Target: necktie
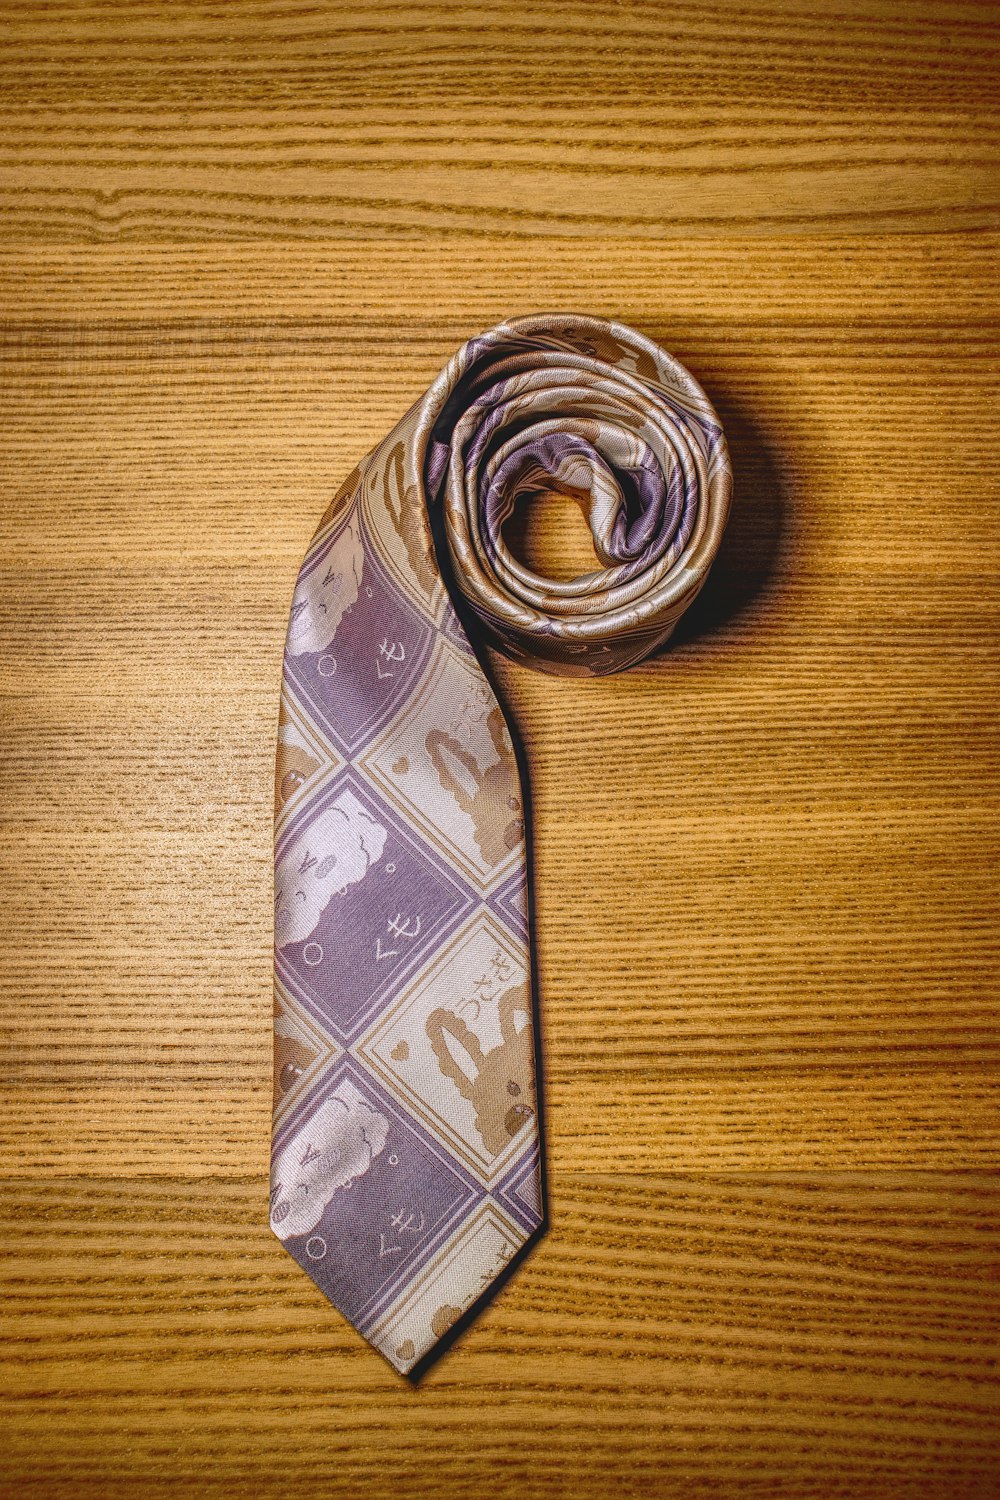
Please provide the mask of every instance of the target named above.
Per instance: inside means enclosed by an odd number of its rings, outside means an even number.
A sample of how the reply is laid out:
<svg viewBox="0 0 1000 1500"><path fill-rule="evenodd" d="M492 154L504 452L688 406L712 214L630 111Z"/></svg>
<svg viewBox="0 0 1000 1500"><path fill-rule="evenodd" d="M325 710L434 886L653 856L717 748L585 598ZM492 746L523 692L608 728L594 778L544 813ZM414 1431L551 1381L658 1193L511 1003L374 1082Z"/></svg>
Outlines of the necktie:
<svg viewBox="0 0 1000 1500"><path fill-rule="evenodd" d="M542 1230L543 1216L522 782L509 727L476 652L483 640L528 666L573 675L609 674L642 660L663 643L705 579L729 513L731 470L722 427L701 387L673 357L627 325L577 315L548 313L509 321L465 343L391 432L345 480L312 538L295 587L285 647L276 762L274 1105L269 1222L279 1239L330 1300L401 1373L419 1374ZM601 568L565 583L546 580L516 560L502 531L518 500L554 491L576 498L587 514Z"/></svg>

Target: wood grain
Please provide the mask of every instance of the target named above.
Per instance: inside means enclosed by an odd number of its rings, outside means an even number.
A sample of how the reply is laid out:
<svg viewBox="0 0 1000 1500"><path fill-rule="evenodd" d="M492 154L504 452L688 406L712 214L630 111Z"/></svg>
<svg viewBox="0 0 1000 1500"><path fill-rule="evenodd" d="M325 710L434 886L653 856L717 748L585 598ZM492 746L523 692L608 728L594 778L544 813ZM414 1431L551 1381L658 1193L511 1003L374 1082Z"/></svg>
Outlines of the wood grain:
<svg viewBox="0 0 1000 1500"><path fill-rule="evenodd" d="M3 1455L10 1473L51 1476L52 1494L293 1494L296 1484L335 1494L469 1495L487 1482L500 1494L757 1494L988 1495L995 1466L996 1388L989 1376L997 1341L991 1191L975 1174L830 1174L825 1177L579 1174L562 1169L552 1234L482 1324L416 1393L324 1308L290 1258L273 1252L253 1176L192 1183L159 1176L129 1186L125 1216L121 1183L108 1176L11 1185L4 1205L14 1224L11 1262L49 1273L14 1276L7 1298L22 1334L4 1377L15 1421Z"/></svg>
<svg viewBox="0 0 1000 1500"><path fill-rule="evenodd" d="M510 3L450 4L373 0L337 5L298 0L169 5L159 0L66 0L44 4L0 4L5 49L0 60L0 199L8 234L64 240L317 237L395 233L439 239L484 231L516 235L781 233L796 230L997 229L1000 219L996 166L1000 48L993 5L956 0L770 0L764 3Z"/></svg>
<svg viewBox="0 0 1000 1500"><path fill-rule="evenodd" d="M0 8L7 46L0 64L0 899L4 1035L1 1493L22 1496L433 1496L898 1497L987 1500L1000 1474L998 1234L998 536L995 13L976 4L415 6L60 4ZM266 1230L269 1107L271 775L282 640L297 563L335 486L423 390L461 339L505 316L548 306L623 317L661 340L701 378L725 420L738 481L733 519L711 581L666 655L610 682L558 681L494 663L530 760L551 1230L514 1280L415 1391L354 1336ZM551 502L525 520L523 549L551 569L587 556L577 511Z"/></svg>

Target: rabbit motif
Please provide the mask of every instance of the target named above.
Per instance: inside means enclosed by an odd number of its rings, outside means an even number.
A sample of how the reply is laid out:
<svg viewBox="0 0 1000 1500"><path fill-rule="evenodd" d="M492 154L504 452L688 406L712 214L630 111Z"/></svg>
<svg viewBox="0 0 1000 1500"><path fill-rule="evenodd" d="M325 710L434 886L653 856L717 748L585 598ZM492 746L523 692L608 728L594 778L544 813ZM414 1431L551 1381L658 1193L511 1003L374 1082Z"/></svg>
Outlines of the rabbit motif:
<svg viewBox="0 0 1000 1500"><path fill-rule="evenodd" d="M513 1019L518 1010L529 1012L528 986L522 984L511 987L499 997L498 1005L502 1042L485 1053L477 1036L458 1015L439 1007L427 1017L425 1028L442 1074L454 1082L461 1095L475 1106L475 1126L488 1152L495 1157L533 1117L534 1081L532 1028L529 1022L518 1032Z"/></svg>
<svg viewBox="0 0 1000 1500"><path fill-rule="evenodd" d="M421 590L430 600L440 586L425 512L414 487L405 485L403 456L405 444L401 441L394 445L386 465L384 494L385 508L394 528L404 545L411 570Z"/></svg>
<svg viewBox="0 0 1000 1500"><path fill-rule="evenodd" d="M493 868L522 841L524 830L517 765L501 711L495 706L488 715L487 726L498 760L483 770L475 756L451 734L439 729L431 730L426 736L425 747L443 788L453 796L459 808L472 819L475 836L483 861Z"/></svg>
<svg viewBox="0 0 1000 1500"><path fill-rule="evenodd" d="M303 745L279 736L276 758L275 797L275 813L277 814L284 805L314 772L319 769L320 761Z"/></svg>
<svg viewBox="0 0 1000 1500"><path fill-rule="evenodd" d="M339 488L324 512L317 527L317 533L325 527L333 518L353 497L361 477L361 466L359 463L351 472Z"/></svg>
<svg viewBox="0 0 1000 1500"><path fill-rule="evenodd" d="M283 1017L276 1015L274 1028L273 1065L273 1106L275 1110L281 1101L295 1086L299 1079L315 1060L318 1054L316 1046L309 1044L290 1027Z"/></svg>

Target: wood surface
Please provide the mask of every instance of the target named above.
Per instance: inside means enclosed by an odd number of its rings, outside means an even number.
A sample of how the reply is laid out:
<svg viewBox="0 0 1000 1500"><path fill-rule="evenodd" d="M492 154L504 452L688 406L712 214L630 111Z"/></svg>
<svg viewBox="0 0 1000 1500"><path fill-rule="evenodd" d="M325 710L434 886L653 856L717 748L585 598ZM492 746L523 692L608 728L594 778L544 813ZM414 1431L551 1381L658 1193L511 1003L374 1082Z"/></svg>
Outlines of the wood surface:
<svg viewBox="0 0 1000 1500"><path fill-rule="evenodd" d="M998 1074L998 639L997 10L989 5L857 3L426 5L58 3L0 6L0 693L0 970L4 1018L0 1494L23 1496L668 1497L901 1497L984 1500L1000 1492ZM402 1380L336 1314L269 1233L271 782L282 640L298 561L335 487L467 337L507 315L555 307L619 316L659 339L703 380L725 421L737 476L735 511L714 575L667 654L611 681L561 681L496 664L530 762L551 1230L515 1278L418 1388ZM555 570L587 556L579 513L553 501L525 521L524 551Z"/></svg>

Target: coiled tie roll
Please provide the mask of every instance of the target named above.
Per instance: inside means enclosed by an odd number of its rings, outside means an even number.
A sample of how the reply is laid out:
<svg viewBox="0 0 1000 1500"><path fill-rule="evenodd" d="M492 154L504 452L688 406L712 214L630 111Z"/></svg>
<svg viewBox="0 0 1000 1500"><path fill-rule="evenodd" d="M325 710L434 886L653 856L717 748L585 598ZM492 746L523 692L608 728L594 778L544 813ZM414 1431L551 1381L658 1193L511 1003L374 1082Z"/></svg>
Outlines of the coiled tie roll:
<svg viewBox="0 0 1000 1500"><path fill-rule="evenodd" d="M503 653L536 669L570 675L605 675L641 661L663 644L701 588L718 549L732 500L732 469L721 423L702 387L680 363L647 337L626 325L582 315L539 314L508 321L469 341L454 355L420 403L419 434L427 509L452 596ZM582 504L601 567L563 583L540 576L510 553L503 528L519 500L549 491L564 493Z"/></svg>

